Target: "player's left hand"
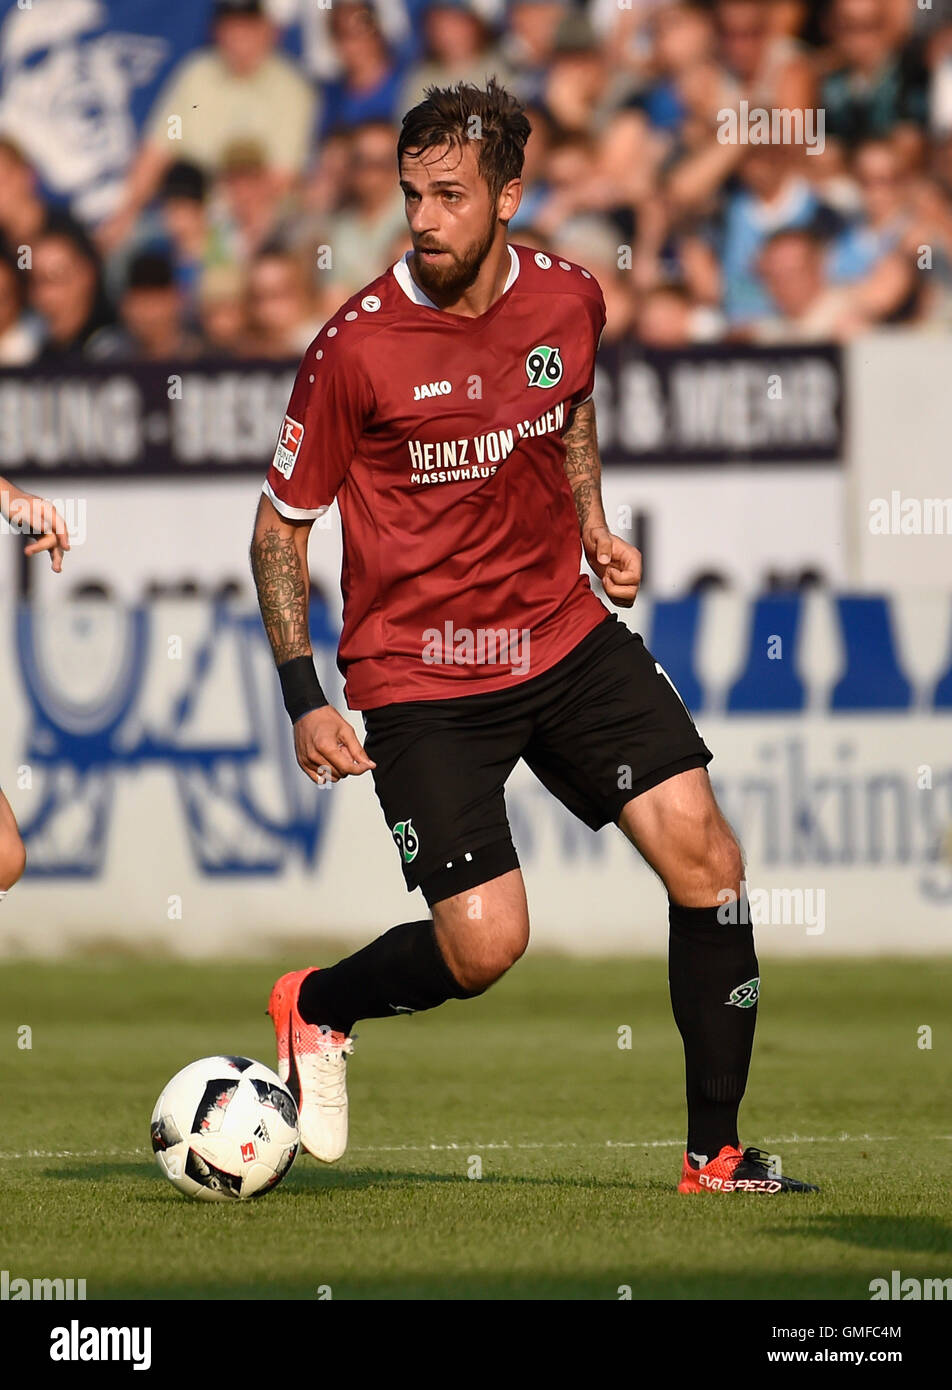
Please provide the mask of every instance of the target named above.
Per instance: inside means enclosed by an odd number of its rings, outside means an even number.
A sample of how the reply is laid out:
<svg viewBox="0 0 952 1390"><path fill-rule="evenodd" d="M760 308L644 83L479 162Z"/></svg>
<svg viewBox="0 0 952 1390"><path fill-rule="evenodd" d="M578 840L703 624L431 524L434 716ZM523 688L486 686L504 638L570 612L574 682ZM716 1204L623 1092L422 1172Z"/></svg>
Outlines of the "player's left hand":
<svg viewBox="0 0 952 1390"><path fill-rule="evenodd" d="M592 569L601 581L607 597L618 607L627 608L633 605L642 578L642 556L639 550L612 533L604 526L585 529L582 538L586 557Z"/></svg>
<svg viewBox="0 0 952 1390"><path fill-rule="evenodd" d="M61 573L64 553L71 548L67 524L50 501L22 491L8 503L8 521L20 529L37 537L25 547L25 554L31 556L46 551L50 552L52 568L56 573Z"/></svg>

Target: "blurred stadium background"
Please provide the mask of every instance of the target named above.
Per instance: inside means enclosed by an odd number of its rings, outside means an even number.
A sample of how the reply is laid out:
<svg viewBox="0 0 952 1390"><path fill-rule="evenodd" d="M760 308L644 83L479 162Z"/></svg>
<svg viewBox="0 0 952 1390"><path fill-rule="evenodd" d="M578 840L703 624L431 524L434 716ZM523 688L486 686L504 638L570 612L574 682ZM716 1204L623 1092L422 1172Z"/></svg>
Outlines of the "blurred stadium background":
<svg viewBox="0 0 952 1390"><path fill-rule="evenodd" d="M527 102L533 127L513 242L581 263L599 277L609 307L596 391L609 523L644 551L646 583L628 620L666 667L715 753L711 780L747 851L750 888L773 892L758 938L762 954L825 955L947 951L952 910L952 506L947 447L952 429L952 20L942 0L717 0L707 3L536 0L214 3L198 0L2 0L0 29L0 472L59 501L75 537L62 577L1 545L0 778L28 840L29 872L3 910L2 951L46 955L104 942L191 955L279 950L326 935L364 940L408 913L394 849L367 779L320 792L297 771L246 563L252 517L299 354L337 306L409 248L393 156L401 117L428 85L498 76ZM536 945L581 953L663 952L665 892L617 835L591 835L518 770L509 788L509 809L529 888ZM326 688L341 690L333 658L339 624L339 529L331 515L313 531L314 640ZM822 113L822 141L761 144L719 139L725 109Z"/></svg>

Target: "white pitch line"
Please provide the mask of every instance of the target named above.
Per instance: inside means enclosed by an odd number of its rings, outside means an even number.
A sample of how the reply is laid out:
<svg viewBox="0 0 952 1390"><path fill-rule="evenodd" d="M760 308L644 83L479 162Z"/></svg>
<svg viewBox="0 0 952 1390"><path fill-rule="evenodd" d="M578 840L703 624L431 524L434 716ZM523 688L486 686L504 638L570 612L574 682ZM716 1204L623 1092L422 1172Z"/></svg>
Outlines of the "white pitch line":
<svg viewBox="0 0 952 1390"><path fill-rule="evenodd" d="M35 1150L30 1150L19 1152L0 1152L0 1161L11 1161L34 1158L50 1159L57 1158L86 1159L108 1157L135 1157L149 1153L149 1149L142 1148L129 1150L107 1149L84 1151L61 1150L57 1151Z"/></svg>
<svg viewBox="0 0 952 1390"><path fill-rule="evenodd" d="M526 1150L675 1148L683 1147L683 1139L619 1141L512 1142L508 1141L435 1143L382 1146L352 1146L349 1153L412 1153L501 1150L522 1151ZM121 1157L139 1157L151 1153L150 1148L143 1147L134 1149L101 1149L85 1151L61 1150L56 1151L32 1150L17 1152L0 1152L0 1161L18 1161L28 1159L91 1159ZM765 1136L762 1144L807 1144L861 1142L875 1143L898 1142L902 1136L877 1136L866 1133L853 1135L842 1133L834 1136L807 1136L803 1135ZM952 1140L952 1135L933 1135L932 1140Z"/></svg>
<svg viewBox="0 0 952 1390"><path fill-rule="evenodd" d="M480 1150L529 1150L610 1148L619 1149L683 1148L683 1139L645 1141L617 1141L613 1140L578 1142L571 1141L547 1143L523 1142L455 1143L445 1144L378 1146L351 1146L350 1153L418 1152ZM763 1143L774 1144L864 1142L880 1143L897 1141L899 1136L850 1135L841 1133L835 1136L806 1136L796 1135L765 1137ZM933 1140L952 1136L932 1136Z"/></svg>

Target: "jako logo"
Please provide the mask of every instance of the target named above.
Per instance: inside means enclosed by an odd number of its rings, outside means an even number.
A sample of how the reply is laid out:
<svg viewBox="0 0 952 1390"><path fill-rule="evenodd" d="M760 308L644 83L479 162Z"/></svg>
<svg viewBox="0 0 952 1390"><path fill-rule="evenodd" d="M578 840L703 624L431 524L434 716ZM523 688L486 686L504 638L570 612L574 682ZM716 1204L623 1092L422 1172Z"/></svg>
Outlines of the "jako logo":
<svg viewBox="0 0 952 1390"><path fill-rule="evenodd" d="M868 1285L871 1300L928 1301L952 1300L952 1278L928 1278L923 1280L913 1277L902 1278L899 1270L893 1269L891 1273L891 1282L883 1277L872 1279Z"/></svg>
<svg viewBox="0 0 952 1390"><path fill-rule="evenodd" d="M151 1327L80 1327L78 1320L72 1320L68 1328L64 1326L54 1327L51 1331L50 1358L55 1361L117 1361L132 1362L134 1370L148 1370L151 1366Z"/></svg>
<svg viewBox="0 0 952 1390"><path fill-rule="evenodd" d="M415 386L413 400L419 400L440 395L449 395L452 389L451 384L447 379Z"/></svg>

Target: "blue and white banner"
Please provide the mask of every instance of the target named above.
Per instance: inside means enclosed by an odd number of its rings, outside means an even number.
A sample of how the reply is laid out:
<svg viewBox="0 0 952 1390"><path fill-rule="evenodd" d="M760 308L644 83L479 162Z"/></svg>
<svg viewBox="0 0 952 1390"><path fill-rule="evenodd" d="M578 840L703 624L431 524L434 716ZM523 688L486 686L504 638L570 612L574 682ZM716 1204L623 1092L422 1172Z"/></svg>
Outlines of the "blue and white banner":
<svg viewBox="0 0 952 1390"><path fill-rule="evenodd" d="M61 576L0 535L0 711L0 780L29 838L30 871L2 908L0 949L50 953L102 938L196 954L261 950L296 937L310 954L322 937L363 940L425 905L408 904L394 848L367 777L318 791L298 770L252 590L247 550L267 452L283 410L284 364L198 364L172 410L160 367L111 375L8 373L0 383L0 472L57 500L75 539ZM843 460L736 463L751 412L732 413L715 359L671 359L652 399L707 401L702 415L648 414L663 434L638 436L649 454L659 438L714 442L726 455L715 468L617 460L604 476L608 522L644 552L646 584L628 615L685 700L715 758L708 769L721 806L744 846L759 946L764 953L928 953L952 949L952 594L948 556L951 530L930 534L905 524L911 498L924 516L948 512L946 447L952 428L952 349L944 342L880 335L847 351ZM591 835L521 767L507 786L507 803L529 890L534 940L575 953L664 951L667 901L658 880L616 830ZM340 620L340 520L334 508L313 527L310 548L315 640L326 689L340 691L333 656ZM609 369L609 439L638 425L624 403L648 381L643 369L634 387ZM836 422L837 382L821 372L813 422ZM869 518L901 490L901 525L884 534ZM805 572L826 584L797 588Z"/></svg>
<svg viewBox="0 0 952 1390"><path fill-rule="evenodd" d="M45 197L92 225L113 212L122 181L130 165L155 98L179 62L211 42L213 0L0 0L0 135L15 141L36 169ZM304 75L316 83L339 76L338 62L328 32L330 5L323 0L266 0L265 9L277 27L280 47L299 64ZM406 65L420 54L419 0L376 0L379 20L398 64Z"/></svg>
<svg viewBox="0 0 952 1390"><path fill-rule="evenodd" d="M211 0L172 5L166 0L31 0L28 6L13 0L0 0L0 133L17 144L36 169L45 194L83 220L94 223L112 211L123 178L135 152L140 131L163 81L182 57L208 41Z"/></svg>
<svg viewBox="0 0 952 1390"><path fill-rule="evenodd" d="M408 912L396 855L367 777L318 790L297 769L268 647L255 609L233 599L160 599L128 606L87 600L17 610L4 637L15 657L0 672L0 702L6 712L0 774L28 842L30 872L2 909L5 948L53 952L89 939L157 944L189 955L264 949L288 938L369 937ZM740 598L717 595L645 605L631 619L684 698L715 757L709 771L722 808L744 845L760 943L767 953L939 951L952 946L952 594L897 601L883 595ZM537 942L582 953L663 950L665 897L654 877L615 829L592 835L520 767L506 790L509 812L528 887ZM311 632L324 681L339 704L335 615L317 603Z"/></svg>

